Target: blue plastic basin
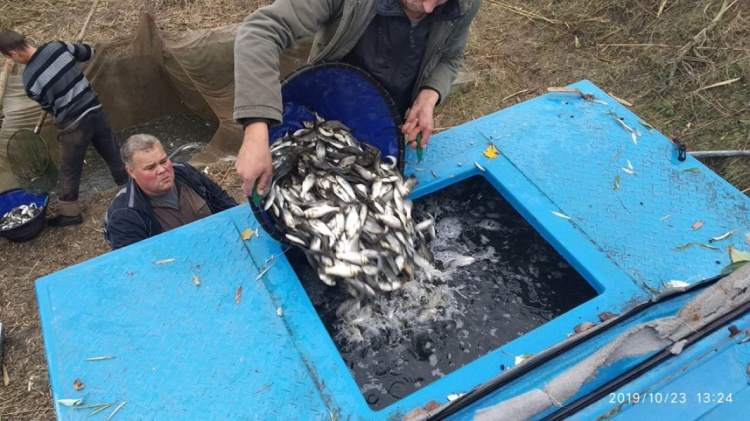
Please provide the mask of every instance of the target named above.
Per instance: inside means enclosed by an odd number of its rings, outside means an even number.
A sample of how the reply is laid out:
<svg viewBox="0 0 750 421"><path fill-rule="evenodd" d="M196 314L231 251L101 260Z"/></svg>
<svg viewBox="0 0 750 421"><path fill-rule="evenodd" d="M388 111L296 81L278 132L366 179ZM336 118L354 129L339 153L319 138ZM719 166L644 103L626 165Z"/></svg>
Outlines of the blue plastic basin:
<svg viewBox="0 0 750 421"><path fill-rule="evenodd" d="M39 195L35 195L21 189L15 189L0 194L0 216L21 205L28 205L34 203L42 207L42 211L35 217L26 223L17 227L0 231L0 236L15 242L21 242L30 240L37 236L43 229L45 225L49 196L45 194Z"/></svg>
<svg viewBox="0 0 750 421"><path fill-rule="evenodd" d="M325 120L338 120L351 129L354 136L359 142L366 143L379 148L382 157L390 155L398 158L398 168L402 173L404 168L404 138L399 129L402 120L391 97L369 74L358 68L347 64L337 63L323 63L305 66L292 73L282 81L283 119L282 123L269 129L269 142L272 143L279 138L304 127L303 121L315 121L314 112ZM274 228L273 221L267 213L253 203L252 197L248 199L254 214L264 229L276 240L284 242L283 238Z"/></svg>

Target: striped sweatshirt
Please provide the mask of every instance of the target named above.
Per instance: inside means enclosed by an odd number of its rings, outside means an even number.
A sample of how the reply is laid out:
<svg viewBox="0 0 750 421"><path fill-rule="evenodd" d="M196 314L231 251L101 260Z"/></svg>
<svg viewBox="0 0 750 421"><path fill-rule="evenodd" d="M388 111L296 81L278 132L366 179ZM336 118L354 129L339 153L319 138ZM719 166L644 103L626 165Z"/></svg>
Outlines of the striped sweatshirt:
<svg viewBox="0 0 750 421"><path fill-rule="evenodd" d="M28 63L22 75L23 84L27 95L40 104L41 108L54 116L56 126L61 129L67 127L77 119L86 111L94 107L101 106L98 98L76 63L89 60L94 54L93 48L85 44L73 44L65 42L58 41L45 44L39 47Z"/></svg>

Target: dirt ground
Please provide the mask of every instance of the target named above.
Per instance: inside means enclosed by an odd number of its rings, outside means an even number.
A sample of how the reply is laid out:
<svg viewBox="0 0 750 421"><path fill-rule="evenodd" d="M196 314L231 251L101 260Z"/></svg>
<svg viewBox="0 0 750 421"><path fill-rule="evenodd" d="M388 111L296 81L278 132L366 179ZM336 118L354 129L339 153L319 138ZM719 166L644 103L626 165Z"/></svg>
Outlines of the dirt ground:
<svg viewBox="0 0 750 421"><path fill-rule="evenodd" d="M690 150L748 149L750 134L750 2L722 0L528 0L485 0L472 29L466 57L467 66L479 76L475 85L447 99L436 115L436 124L441 130L469 121L544 93L547 86L563 86L585 78L632 104L631 109L666 135L684 142ZM0 419L5 420L54 419L33 280L109 251L101 231L103 214L115 192L111 190L85 200L85 224L45 232L33 241L17 244L0 241L0 319L6 330L3 365L9 384L0 383ZM134 29L139 11L151 10L164 30L179 30L217 26L240 22L256 2L233 0L130 0L102 3L91 26L91 39L97 42ZM0 3L0 27L9 26L34 35L36 39L73 38L88 10L87 2L55 2L55 6L44 0L28 0L23 7L5 0ZM744 193L750 192L750 159L744 158L708 161L708 165ZM211 169L211 175L239 201L246 201L232 168L226 164Z"/></svg>

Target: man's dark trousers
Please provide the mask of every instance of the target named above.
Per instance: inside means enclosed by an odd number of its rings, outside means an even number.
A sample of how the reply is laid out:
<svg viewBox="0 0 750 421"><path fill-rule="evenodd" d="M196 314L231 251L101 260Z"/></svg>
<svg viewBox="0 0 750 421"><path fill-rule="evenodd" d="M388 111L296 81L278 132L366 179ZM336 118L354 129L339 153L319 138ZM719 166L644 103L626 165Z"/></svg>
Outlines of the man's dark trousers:
<svg viewBox="0 0 750 421"><path fill-rule="evenodd" d="M117 141L111 129L105 112L100 108L90 112L82 118L74 129L61 132L58 137L60 152L60 163L59 167L60 179L58 193L58 198L60 202L60 213L65 216L75 216L80 214L80 208L78 204L79 186L85 155L89 144L93 144L94 148L105 161L116 184L123 185L127 182L128 176L119 152Z"/></svg>

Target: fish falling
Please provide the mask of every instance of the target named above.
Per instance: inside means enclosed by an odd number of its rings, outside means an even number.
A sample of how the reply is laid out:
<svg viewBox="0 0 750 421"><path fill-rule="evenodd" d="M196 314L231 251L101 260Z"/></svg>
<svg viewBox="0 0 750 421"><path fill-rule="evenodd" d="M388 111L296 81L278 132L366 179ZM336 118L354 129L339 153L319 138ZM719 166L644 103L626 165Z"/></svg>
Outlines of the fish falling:
<svg viewBox="0 0 750 421"><path fill-rule="evenodd" d="M0 230L6 230L15 228L25 224L37 216L43 209L35 203L30 203L32 204L19 206L12 209L0 218Z"/></svg>
<svg viewBox="0 0 750 421"><path fill-rule="evenodd" d="M397 169L397 158L388 155L382 162L380 150L368 144L358 142L347 127L338 121L324 121L318 118L316 122L304 122L304 128L275 140L270 149L273 162L273 175L263 203L264 208L274 221L274 229L287 241L302 248L321 281L330 286L341 284L352 297L340 306L337 313L341 314L360 305L362 298L375 296L379 293L398 290L404 282L413 279L415 270L430 265L434 258L426 244L435 237L434 219L429 217L417 224L412 219L412 201L407 198L417 183L415 176L404 178Z"/></svg>

